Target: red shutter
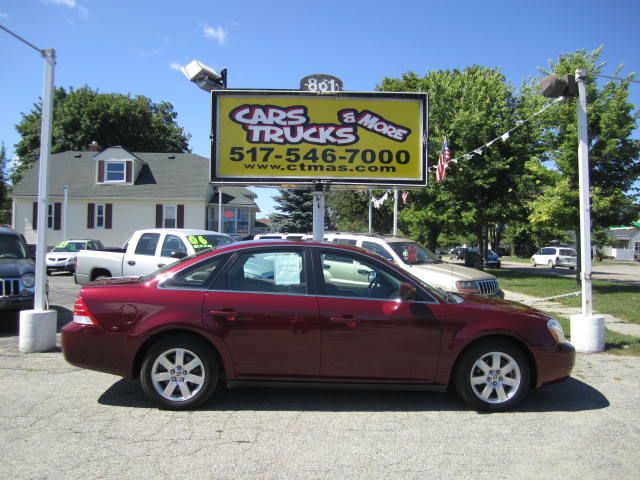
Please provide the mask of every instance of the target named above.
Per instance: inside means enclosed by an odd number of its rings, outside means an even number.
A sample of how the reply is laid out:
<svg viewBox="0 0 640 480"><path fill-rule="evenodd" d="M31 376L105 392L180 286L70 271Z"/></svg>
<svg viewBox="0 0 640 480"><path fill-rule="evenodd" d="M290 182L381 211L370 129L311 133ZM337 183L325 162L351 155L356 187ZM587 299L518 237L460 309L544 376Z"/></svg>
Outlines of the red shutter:
<svg viewBox="0 0 640 480"><path fill-rule="evenodd" d="M163 205L161 204L156 204L156 228L162 228L163 218Z"/></svg>
<svg viewBox="0 0 640 480"><path fill-rule="evenodd" d="M87 228L89 229L93 229L94 227L95 215L95 204L93 203L88 203L87 216Z"/></svg>
<svg viewBox="0 0 640 480"><path fill-rule="evenodd" d="M32 226L34 230L37 230L37 226L38 206L38 202L33 202Z"/></svg>
<svg viewBox="0 0 640 480"><path fill-rule="evenodd" d="M184 228L184 205L177 205L177 228Z"/></svg>
<svg viewBox="0 0 640 480"><path fill-rule="evenodd" d="M55 202L54 205L54 230L60 230L61 228L62 206L60 202Z"/></svg>
<svg viewBox="0 0 640 480"><path fill-rule="evenodd" d="M131 183L132 181L132 161L127 161L126 164L126 181L127 183Z"/></svg>
<svg viewBox="0 0 640 480"><path fill-rule="evenodd" d="M112 229L112 204L108 203L105 206L105 229Z"/></svg>
<svg viewBox="0 0 640 480"><path fill-rule="evenodd" d="M98 182L100 183L104 182L104 161L98 161Z"/></svg>

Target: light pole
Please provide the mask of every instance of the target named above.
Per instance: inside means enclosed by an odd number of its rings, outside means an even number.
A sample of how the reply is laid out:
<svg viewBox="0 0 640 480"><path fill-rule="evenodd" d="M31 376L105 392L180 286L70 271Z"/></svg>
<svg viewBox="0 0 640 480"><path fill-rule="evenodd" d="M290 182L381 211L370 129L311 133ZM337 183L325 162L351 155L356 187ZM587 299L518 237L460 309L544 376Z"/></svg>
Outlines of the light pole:
<svg viewBox="0 0 640 480"><path fill-rule="evenodd" d="M24 310L20 312L19 341L19 350L26 353L49 351L55 349L56 343L57 311L47 308L46 293L46 261L47 235L48 192L50 150L52 133L54 77L54 71L56 55L54 49L40 49L0 24L0 28L39 53L44 58L45 64L44 87L41 116L40 149L38 187L37 235L36 246L36 266L34 304L34 310Z"/></svg>
<svg viewBox="0 0 640 480"><path fill-rule="evenodd" d="M223 68L219 74L212 68L196 60L194 60L181 68L182 73L192 82L205 91L209 93L213 90L223 89L227 88L227 69ZM222 184L218 184L218 232L223 233L222 202Z"/></svg>
<svg viewBox="0 0 640 480"><path fill-rule="evenodd" d="M604 351L604 316L593 314L592 288L591 233L589 163L586 85L587 71L583 69L576 69L575 76L569 75L562 78L553 75L545 77L540 83L543 95L550 98L557 98L561 96L577 96L578 143L579 190L581 266L582 309L581 314L571 316L571 341L578 352L587 353L595 353Z"/></svg>

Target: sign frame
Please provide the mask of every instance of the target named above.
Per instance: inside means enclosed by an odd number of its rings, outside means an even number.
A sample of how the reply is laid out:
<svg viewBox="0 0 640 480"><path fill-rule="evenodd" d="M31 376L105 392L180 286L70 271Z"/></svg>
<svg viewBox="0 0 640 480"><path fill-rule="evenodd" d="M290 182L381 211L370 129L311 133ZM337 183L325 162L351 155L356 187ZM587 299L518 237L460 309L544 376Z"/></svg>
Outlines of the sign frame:
<svg viewBox="0 0 640 480"><path fill-rule="evenodd" d="M325 185L340 188L368 188L401 187L405 188L418 187L423 187L427 186L428 170L428 116L429 100L427 92L354 92L344 91L320 93L296 90L235 89L211 90L211 150L209 174L209 182L215 185L250 185L289 188L305 188L316 185ZM388 179L380 178L376 179L340 178L323 178L321 175L317 178L308 177L280 176L269 179L265 177L237 176L229 176L219 177L218 132L220 131L218 105L218 99L226 95L240 97L301 97L314 98L321 97L366 99L374 97L381 99L408 99L420 102L420 120L421 140L419 165L421 170L419 179Z"/></svg>

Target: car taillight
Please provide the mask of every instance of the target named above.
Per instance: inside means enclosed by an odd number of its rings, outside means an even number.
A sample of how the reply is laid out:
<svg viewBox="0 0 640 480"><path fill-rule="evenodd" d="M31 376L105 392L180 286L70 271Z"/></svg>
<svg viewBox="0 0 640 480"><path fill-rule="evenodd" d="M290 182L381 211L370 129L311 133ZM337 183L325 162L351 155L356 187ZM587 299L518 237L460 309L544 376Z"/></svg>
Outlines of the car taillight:
<svg viewBox="0 0 640 480"><path fill-rule="evenodd" d="M97 322L87 307L82 297L78 296L74 305L73 322L84 325L97 325Z"/></svg>

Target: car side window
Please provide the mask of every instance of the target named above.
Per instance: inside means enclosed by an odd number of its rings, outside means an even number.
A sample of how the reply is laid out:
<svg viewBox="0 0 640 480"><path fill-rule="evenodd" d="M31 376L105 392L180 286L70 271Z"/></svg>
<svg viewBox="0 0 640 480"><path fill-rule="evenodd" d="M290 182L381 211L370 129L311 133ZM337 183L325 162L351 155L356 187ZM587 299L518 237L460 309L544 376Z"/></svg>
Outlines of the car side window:
<svg viewBox="0 0 640 480"><path fill-rule="evenodd" d="M243 254L239 256L228 270L225 281L226 289L233 291L254 292L266 292L300 294L307 294L307 287L304 269L304 259L302 250L290 251L263 251Z"/></svg>
<svg viewBox="0 0 640 480"><path fill-rule="evenodd" d="M187 252L186 246L185 246L183 241L177 236L169 234L167 234L163 242L161 252L161 257L170 257L172 252L181 252L186 254Z"/></svg>
<svg viewBox="0 0 640 480"><path fill-rule="evenodd" d="M323 283L322 290L324 294L329 296L363 298L380 299L400 299L400 286L403 282L402 278L393 275L373 263L359 257L356 258L348 254L325 251L320 254L323 274ZM349 270L335 267L338 263L342 265L350 263L353 267Z"/></svg>
<svg viewBox="0 0 640 480"><path fill-rule="evenodd" d="M391 255L383 246L373 242L367 241L363 241L362 247L372 252L377 254L390 261L393 261L393 257Z"/></svg>
<svg viewBox="0 0 640 480"><path fill-rule="evenodd" d="M188 267L163 281L161 285L162 288L197 289L206 288L210 283L226 261L229 255L211 257Z"/></svg>
<svg viewBox="0 0 640 480"><path fill-rule="evenodd" d="M142 255L148 255L152 256L155 255L156 248L159 240L160 234L156 233L146 233L141 235L135 250L135 254Z"/></svg>

